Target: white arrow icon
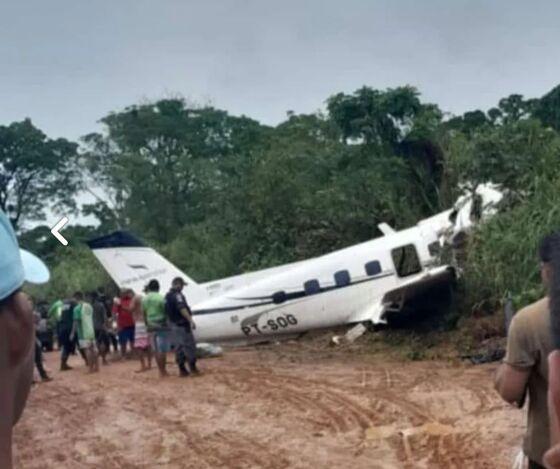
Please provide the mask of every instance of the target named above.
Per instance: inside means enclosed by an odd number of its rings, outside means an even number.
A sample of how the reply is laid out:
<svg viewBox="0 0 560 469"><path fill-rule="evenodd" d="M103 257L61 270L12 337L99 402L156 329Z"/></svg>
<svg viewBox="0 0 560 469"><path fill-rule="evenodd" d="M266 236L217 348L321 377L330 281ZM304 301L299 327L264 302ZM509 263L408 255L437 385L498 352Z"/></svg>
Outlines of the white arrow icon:
<svg viewBox="0 0 560 469"><path fill-rule="evenodd" d="M63 217L52 227L51 231L52 235L64 246L68 245L68 242L59 232L69 220L68 219L67 217Z"/></svg>

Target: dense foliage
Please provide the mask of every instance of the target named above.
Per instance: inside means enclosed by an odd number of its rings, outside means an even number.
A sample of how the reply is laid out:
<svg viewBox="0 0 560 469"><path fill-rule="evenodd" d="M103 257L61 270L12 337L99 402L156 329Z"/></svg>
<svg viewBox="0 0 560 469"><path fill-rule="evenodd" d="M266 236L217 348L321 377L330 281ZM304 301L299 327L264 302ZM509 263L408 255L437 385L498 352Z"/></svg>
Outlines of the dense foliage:
<svg viewBox="0 0 560 469"><path fill-rule="evenodd" d="M314 256L378 236L377 224L384 221L399 229L450 206L462 188L489 181L501 184L509 192L500 215L478 231L470 242L465 270L466 308L485 306L495 307L509 291L521 304L540 294L535 250L541 236L560 227L560 86L538 99L526 99L516 94L503 98L490 111L474 110L459 116L448 116L434 104L424 102L417 90L409 86L383 90L364 87L350 94L338 93L327 99L326 112L299 116L289 111L285 121L272 128L247 117L230 116L226 111L193 105L179 98L135 105L102 118L103 131L85 136L79 145L64 141L50 141L27 121L0 128L0 203L17 199L18 182L6 178L15 173L28 182L28 195L17 210L32 219L41 219L48 200L70 208L78 193L85 190L95 194L97 202L82 208L100 221L98 227L71 227L67 232L73 245L63 249L47 236L46 226L22 233L23 244L45 256L53 269L53 282L38 294L60 297L75 289L90 289L109 281L82 242L88 237L125 227L137 233L197 280L202 281ZM53 189L58 178L66 178L62 195Z"/></svg>

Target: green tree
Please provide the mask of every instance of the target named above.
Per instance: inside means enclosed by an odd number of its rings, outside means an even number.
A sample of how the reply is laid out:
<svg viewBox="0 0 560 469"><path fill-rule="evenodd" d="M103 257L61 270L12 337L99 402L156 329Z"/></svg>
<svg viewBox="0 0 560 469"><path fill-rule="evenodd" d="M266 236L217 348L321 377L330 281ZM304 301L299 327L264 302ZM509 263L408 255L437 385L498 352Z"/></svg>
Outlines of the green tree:
<svg viewBox="0 0 560 469"><path fill-rule="evenodd" d="M408 167L409 183L413 184L423 203L420 214L433 213L440 205L438 188L441 184L442 166L442 154L438 141L438 135L442 114L436 105L421 102L419 92L414 87L406 86L384 91L376 90L366 87L360 88L350 95L339 93L326 100L330 119L339 127L344 141L353 145L363 145L372 158L387 158L398 156L404 159Z"/></svg>
<svg viewBox="0 0 560 469"><path fill-rule="evenodd" d="M344 141L359 139L367 144L374 144L392 149L403 139L407 131L412 126L414 118L421 113L423 107L420 101L418 92L415 88L408 86L383 91L377 90L364 86L350 95L342 93L338 93L327 100L327 108L331 118L341 130Z"/></svg>
<svg viewBox="0 0 560 469"><path fill-rule="evenodd" d="M75 165L78 145L65 139L49 139L42 131L35 127L29 119L19 122L15 122L7 126L0 126L0 209L7 213L16 229L27 220L44 220L47 208L76 208L75 195L78 188L78 181Z"/></svg>
<svg viewBox="0 0 560 469"><path fill-rule="evenodd" d="M521 94L512 94L499 100L498 106L490 109L487 114L490 122L495 125L505 125L514 123L527 118L531 117L538 102L538 100L532 99L525 99Z"/></svg>
<svg viewBox="0 0 560 469"><path fill-rule="evenodd" d="M448 130L457 130L467 135L471 135L475 132L494 123L493 119L480 110L466 112L461 116L457 116L452 118L445 122L444 127Z"/></svg>
<svg viewBox="0 0 560 469"><path fill-rule="evenodd" d="M522 194L532 190L537 176L553 171L557 167L558 147L558 137L556 133L546 129L536 119L526 119L485 130L469 136L462 134L452 135L444 146L446 157L446 169L451 185L456 186L467 184L473 187L485 182L494 182L515 193Z"/></svg>
<svg viewBox="0 0 560 469"><path fill-rule="evenodd" d="M51 279L47 284L34 286L28 286L27 290L38 300L52 301L69 297L76 291L88 292L97 290L100 287L107 289L114 286L110 278L101 266L87 246L77 243L73 243L57 253L56 261L51 267Z"/></svg>
<svg viewBox="0 0 560 469"><path fill-rule="evenodd" d="M101 207L87 207L88 211L96 215L108 224L130 227L141 232L148 238L161 242L170 242L185 224L201 222L207 215L208 195L219 189L216 185L221 181L220 173L228 168L224 161L242 152L249 152L252 146L257 145L264 127L247 117L234 117L221 110L188 106L184 100L172 99L127 108L123 111L110 114L100 121L106 126L106 134L91 134L83 138L88 150L83 157L92 177L93 185L100 188L111 202L101 201Z"/></svg>
<svg viewBox="0 0 560 469"><path fill-rule="evenodd" d="M549 126L560 132L560 85L558 85L536 102L533 115L541 120L541 121L545 126Z"/></svg>

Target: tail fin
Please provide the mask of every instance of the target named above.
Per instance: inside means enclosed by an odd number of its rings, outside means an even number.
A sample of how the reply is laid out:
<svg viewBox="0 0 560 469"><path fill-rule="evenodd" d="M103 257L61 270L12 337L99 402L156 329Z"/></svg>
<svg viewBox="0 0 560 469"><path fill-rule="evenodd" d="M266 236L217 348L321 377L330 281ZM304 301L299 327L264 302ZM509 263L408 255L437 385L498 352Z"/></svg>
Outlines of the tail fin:
<svg viewBox="0 0 560 469"><path fill-rule="evenodd" d="M86 242L100 263L120 288L131 288L137 293L141 293L150 279L157 279L163 292L170 288L172 279L176 277L182 277L187 283L183 290L190 304L195 304L209 297L206 290L186 275L174 265L153 249L144 245L141 241L131 234L125 231L118 231Z"/></svg>

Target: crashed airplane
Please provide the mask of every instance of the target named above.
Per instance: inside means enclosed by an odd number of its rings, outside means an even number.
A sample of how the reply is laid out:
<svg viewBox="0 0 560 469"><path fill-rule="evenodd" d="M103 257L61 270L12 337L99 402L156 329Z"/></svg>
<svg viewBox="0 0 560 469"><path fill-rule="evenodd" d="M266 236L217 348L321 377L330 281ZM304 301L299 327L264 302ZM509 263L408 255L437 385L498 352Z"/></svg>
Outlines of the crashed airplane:
<svg viewBox="0 0 560 469"><path fill-rule="evenodd" d="M120 231L89 241L89 246L98 260L120 288L131 288L136 292L141 292L148 281L154 277L166 289L174 277L181 275L187 282L184 292L190 304L197 326L195 333L197 341L219 343L252 343L265 341L278 336L295 336L313 329L321 329L353 324L346 334L347 339L352 340L364 332L369 325L384 324L389 315L397 314L419 295L429 293L432 288L454 281L456 269L451 263L442 264L440 253L443 247L463 237L475 225L493 215L502 197L501 190L488 183L459 198L451 209L421 221L415 226L399 231L394 230L386 224L380 224L381 237L315 258L200 284L194 281L158 253L127 232Z"/></svg>

